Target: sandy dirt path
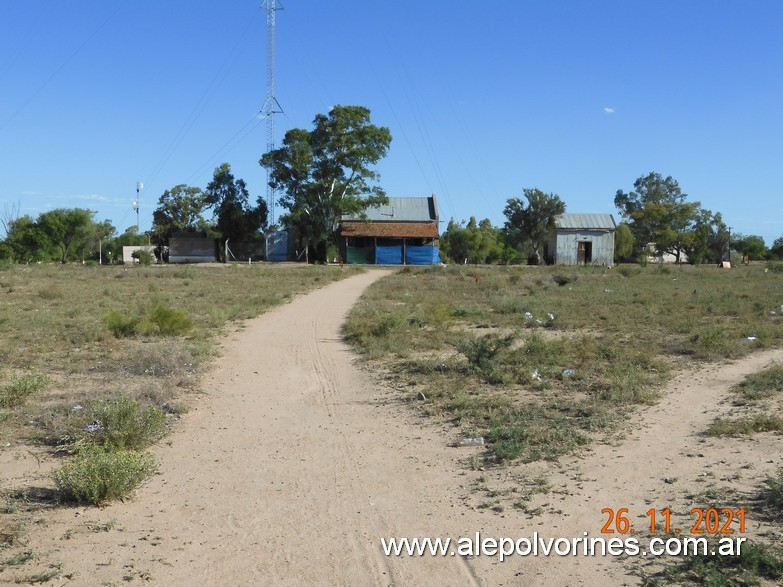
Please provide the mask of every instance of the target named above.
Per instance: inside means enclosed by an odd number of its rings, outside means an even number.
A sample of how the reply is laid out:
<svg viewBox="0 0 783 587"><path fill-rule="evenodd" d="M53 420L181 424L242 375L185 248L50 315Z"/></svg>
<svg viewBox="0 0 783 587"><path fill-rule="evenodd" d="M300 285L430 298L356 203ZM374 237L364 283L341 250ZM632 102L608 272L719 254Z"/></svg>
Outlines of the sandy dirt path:
<svg viewBox="0 0 783 587"><path fill-rule="evenodd" d="M370 378L353 365L355 359L340 336L341 323L364 289L386 273L372 271L325 287L251 321L224 343L223 357L202 384L206 394L183 419L167 445L155 448L161 474L143 487L133 501L99 510L90 507L48 511L46 528L33 528L28 539L51 560L61 561L63 575L72 574L73 584L86 585L132 582L166 585L411 585L433 584L478 585L473 569L461 557L388 559L381 554L380 537L399 535L445 536L449 531L468 533L458 501L462 473L458 452L444 447L442 434L404 417L404 407L397 405L391 414L386 408L387 396L376 391ZM109 523L111 531L99 531Z"/></svg>
<svg viewBox="0 0 783 587"><path fill-rule="evenodd" d="M322 288L251 321L224 342L223 357L202 383L206 394L182 420L169 442L155 449L162 473L144 486L133 500L103 508L69 508L47 511L45 524L30 529L29 542L45 558L62 564L59 584L250 585L634 585L639 583L617 559L559 558L513 558L501 564L493 557L384 557L379 539L394 536L462 537L481 532L484 537L565 536L597 535L604 520L599 511L605 507L628 507L637 516L651 507L685 508L685 487L720 460L726 462L726 449L707 446L691 449L730 384L774 359L783 359L783 351L766 352L739 363L708 367L677 377L667 388L663 402L642 412L634 421L634 429L620 446L601 445L581 457L570 457L548 471L553 488L565 488L569 494L539 498L554 503L544 514L531 516L510 507L500 514L470 506L478 477L501 478L504 471L473 472L465 463L482 448L451 449L452 431L419 419L414 410L396 400L400 396L358 366L339 332L346 315L366 287L386 273L371 271ZM720 468L738 470L746 457L741 448ZM778 455L753 455L755 461L780 459ZM752 472L759 476L774 465L764 464Z"/></svg>
<svg viewBox="0 0 783 587"><path fill-rule="evenodd" d="M783 349L757 353L738 361L705 365L680 373L667 385L661 403L642 410L632 418L630 432L618 446L598 445L588 455L563 459L559 471L550 477L550 483L569 493L560 500L547 499L556 511L537 517L536 521L548 536L582 536L585 531L597 537L608 518L600 510L629 508L628 518L644 551L651 537L648 510L670 508L672 515L672 527L687 533L696 520L691 508L727 507L736 510L743 506L731 500L715 504L701 495L710 487L728 487L740 494L751 495L763 486L762 480L782 466L781 451L783 444L779 435L772 433L747 439L726 438L722 439L705 438L703 433L715 417L737 417L727 399L732 386L776 361L783 362ZM616 558L576 556L529 559L530 584L551 585L636 585L641 579L627 574L627 569L633 567ZM758 524L749 522L748 535L752 537ZM732 528L738 533L738 519Z"/></svg>

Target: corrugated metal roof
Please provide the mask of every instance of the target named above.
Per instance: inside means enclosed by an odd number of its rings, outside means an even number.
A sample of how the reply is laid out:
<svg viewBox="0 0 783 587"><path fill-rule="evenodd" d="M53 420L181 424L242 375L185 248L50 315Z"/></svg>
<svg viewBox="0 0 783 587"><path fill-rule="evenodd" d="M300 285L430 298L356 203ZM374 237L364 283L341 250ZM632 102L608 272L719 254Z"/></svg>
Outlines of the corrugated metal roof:
<svg viewBox="0 0 783 587"><path fill-rule="evenodd" d="M595 229L612 230L616 228L616 224L611 214L595 213L566 213L557 216L555 220L555 227L563 229Z"/></svg>
<svg viewBox="0 0 783 587"><path fill-rule="evenodd" d="M437 216L436 204L433 197L412 197L408 198L394 197L388 197L388 205L368 208L365 212L366 220L376 222L424 222L436 220ZM348 216L343 219L349 221L356 221L365 220L358 216Z"/></svg>
<svg viewBox="0 0 783 587"><path fill-rule="evenodd" d="M438 225L434 222L345 222L341 225L340 234L344 237L424 238L438 238Z"/></svg>

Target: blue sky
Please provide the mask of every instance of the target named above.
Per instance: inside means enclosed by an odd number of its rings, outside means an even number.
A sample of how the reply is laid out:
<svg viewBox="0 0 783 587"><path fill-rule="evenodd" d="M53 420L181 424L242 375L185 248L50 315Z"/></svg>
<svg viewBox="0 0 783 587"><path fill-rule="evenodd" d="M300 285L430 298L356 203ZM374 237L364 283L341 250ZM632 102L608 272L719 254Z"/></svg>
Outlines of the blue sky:
<svg viewBox="0 0 783 587"><path fill-rule="evenodd" d="M570 212L611 212L620 220L612 201L617 189L631 190L635 179L652 171L673 176L690 199L721 213L735 232L763 235L768 245L783 232L783 44L780 40L783 6L780 1L549 1L499 0L491 2L399 0L395 2L284 0L277 16L277 97L285 113L276 117L277 143L289 127L311 128L312 118L338 104L367 105L376 124L390 127L393 139L389 155L379 166L382 186L393 196L438 195L443 220L487 217L500 225L506 200L533 186L560 195ZM265 97L265 16L260 0L114 0L25 0L0 2L0 21L6 23L0 41L0 211L18 203L23 213L35 214L56 207L86 207L122 230L136 223L132 208L137 181L146 184L140 199L140 229L149 229L152 211L164 190L181 183L206 187L215 166L226 160L255 196L265 193L265 171L257 164L266 147L265 123L256 118Z"/></svg>

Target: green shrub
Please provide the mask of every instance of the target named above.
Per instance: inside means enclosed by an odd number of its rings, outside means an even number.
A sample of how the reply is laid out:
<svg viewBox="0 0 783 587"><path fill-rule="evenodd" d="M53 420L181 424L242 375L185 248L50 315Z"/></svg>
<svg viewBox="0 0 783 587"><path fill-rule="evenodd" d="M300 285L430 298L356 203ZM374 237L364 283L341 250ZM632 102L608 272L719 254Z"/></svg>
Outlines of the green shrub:
<svg viewBox="0 0 783 587"><path fill-rule="evenodd" d="M131 316L126 316L117 311L110 312L104 320L116 338L132 337L139 333L156 334L167 336L182 334L192 329L194 325L185 312L167 306L159 302L151 307L146 316L135 315Z"/></svg>
<svg viewBox="0 0 783 587"><path fill-rule="evenodd" d="M18 406L24 404L30 396L41 391L45 387L48 382L48 377L41 374L31 374L20 377L12 376L10 383L0 387L0 407L7 408Z"/></svg>
<svg viewBox="0 0 783 587"><path fill-rule="evenodd" d="M485 379L492 381L496 379L495 375L497 358L503 352L516 340L516 334L501 336L491 334L483 337L467 336L457 343L457 350L467 358L469 371Z"/></svg>
<svg viewBox="0 0 783 587"><path fill-rule="evenodd" d="M137 450L145 448L160 440L167 433L166 422L167 417L165 413L153 406L145 408L137 402L124 398L120 398L106 401L92 406L90 416L93 422L80 436L80 442L85 442L114 450Z"/></svg>
<svg viewBox="0 0 783 587"><path fill-rule="evenodd" d="M188 331L193 327L193 323L188 317L186 313L180 310L168 307L162 304L158 303L153 308L150 316L150 320L157 328L158 333L164 335L174 335L181 334Z"/></svg>
<svg viewBox="0 0 783 587"><path fill-rule="evenodd" d="M138 333L140 321L140 317L134 316L126 317L118 311L112 311L106 316L105 321L110 330L116 338L124 338L133 336Z"/></svg>
<svg viewBox="0 0 783 587"><path fill-rule="evenodd" d="M148 251L144 250L137 250L132 253L132 258L137 259L140 265L144 265L146 266L151 265L154 259L154 255Z"/></svg>
<svg viewBox="0 0 783 587"><path fill-rule="evenodd" d="M125 450L112 452L99 447L89 447L79 453L73 461L53 473L53 480L66 499L82 504L97 505L126 496L156 471L155 461L151 454Z"/></svg>

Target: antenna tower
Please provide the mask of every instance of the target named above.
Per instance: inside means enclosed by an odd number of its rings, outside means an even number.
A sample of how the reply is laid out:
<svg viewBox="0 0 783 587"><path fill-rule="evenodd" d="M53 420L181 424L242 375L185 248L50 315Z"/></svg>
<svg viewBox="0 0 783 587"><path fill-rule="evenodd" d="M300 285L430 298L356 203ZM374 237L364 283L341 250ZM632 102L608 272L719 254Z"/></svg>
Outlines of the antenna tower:
<svg viewBox="0 0 783 587"><path fill-rule="evenodd" d="M274 115L283 112L281 107L275 96L275 41L276 11L281 10L278 0L264 0L262 7L266 9L266 96L264 105L261 111L266 119L267 138L266 153L272 152L275 146L275 134ZM267 180L266 197L268 209L270 216L270 225L275 223L275 191L269 184L269 170L267 170Z"/></svg>

